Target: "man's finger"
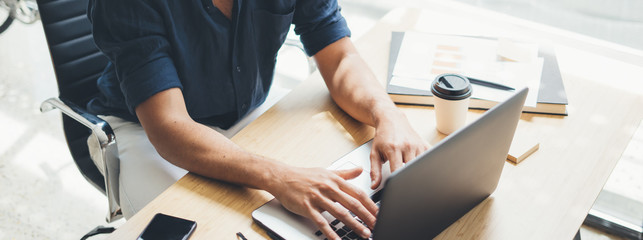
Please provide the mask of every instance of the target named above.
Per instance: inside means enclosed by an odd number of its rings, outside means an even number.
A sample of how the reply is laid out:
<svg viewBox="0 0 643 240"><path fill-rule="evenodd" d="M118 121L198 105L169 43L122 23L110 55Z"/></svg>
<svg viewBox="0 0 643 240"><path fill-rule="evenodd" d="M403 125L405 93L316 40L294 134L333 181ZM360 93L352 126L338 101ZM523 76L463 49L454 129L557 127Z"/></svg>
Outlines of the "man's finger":
<svg viewBox="0 0 643 240"><path fill-rule="evenodd" d="M371 189L375 189L380 185L381 179L381 169L383 162L379 154L374 147L370 155L371 169L370 173L371 179Z"/></svg>
<svg viewBox="0 0 643 240"><path fill-rule="evenodd" d="M361 202L364 207L374 216L376 216L379 209L375 203L370 197L368 194L358 187L349 183L345 183L340 185L340 187L342 190Z"/></svg>
<svg viewBox="0 0 643 240"><path fill-rule="evenodd" d="M328 222L321 214L313 209L310 209L309 215L311 215L309 217L315 224L325 236L329 239L340 240L339 236L333 231Z"/></svg>
<svg viewBox="0 0 643 240"><path fill-rule="evenodd" d="M421 152L418 154L422 154L423 153L432 147L428 142L424 141L423 144L423 148Z"/></svg>
<svg viewBox="0 0 643 240"><path fill-rule="evenodd" d="M388 157L390 164L391 173L399 169L403 166L403 161L402 154L403 153L398 150L388 154L391 156L388 156Z"/></svg>
<svg viewBox="0 0 643 240"><path fill-rule="evenodd" d="M419 154L414 150L410 150L403 152L403 162L406 163L407 163L413 160Z"/></svg>
<svg viewBox="0 0 643 240"><path fill-rule="evenodd" d="M325 201L323 204L323 208L340 221L350 228L356 233L364 238L368 238L371 234L370 230L355 219L346 208L339 205L333 202L329 201Z"/></svg>
<svg viewBox="0 0 643 240"><path fill-rule="evenodd" d="M334 170L333 172L339 176L346 180L349 180L358 177L362 172L362 168L358 167L355 167L357 168L338 170Z"/></svg>
<svg viewBox="0 0 643 240"><path fill-rule="evenodd" d="M351 197L357 199L372 215L376 215L378 208L377 206L367 194L361 189L352 184L345 181L340 181L337 183L340 189L340 190L347 194ZM348 180L360 175L361 175L362 169L360 168L348 169L349 172L343 172L346 174L343 176L337 171L338 175L346 180ZM350 210L353 211L353 209Z"/></svg>
<svg viewBox="0 0 643 240"><path fill-rule="evenodd" d="M338 202L346 208L352 212L365 222L370 228L374 227L376 219L375 215L376 215L378 210L377 206L370 198L365 192L351 184L346 182L340 183L339 187L343 192L337 193L337 196L334 196L334 200Z"/></svg>

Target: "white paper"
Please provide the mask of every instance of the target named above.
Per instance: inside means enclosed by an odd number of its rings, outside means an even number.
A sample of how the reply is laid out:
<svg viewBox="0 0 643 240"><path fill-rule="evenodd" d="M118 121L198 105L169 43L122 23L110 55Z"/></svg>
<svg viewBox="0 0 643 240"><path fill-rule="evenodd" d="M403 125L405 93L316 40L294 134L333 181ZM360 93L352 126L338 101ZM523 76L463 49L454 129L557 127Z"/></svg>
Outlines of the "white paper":
<svg viewBox="0 0 643 240"><path fill-rule="evenodd" d="M538 44L522 43L515 43L507 39L502 38L498 42L497 55L506 59L517 62L524 62L529 63L536 59L538 55Z"/></svg>
<svg viewBox="0 0 643 240"><path fill-rule="evenodd" d="M500 46L498 41L480 38L441 35L412 32L406 32L398 56L390 84L408 88L430 91L430 84L440 73L456 73L486 81L498 83L518 89L526 86L530 89L525 105L535 107L537 103L537 99L544 59L537 57L538 47L534 44L510 44L505 41L505 55L508 47L517 49L511 57L520 61L505 61L497 54ZM501 90L473 84L473 98L483 99L500 102L512 95L512 91Z"/></svg>

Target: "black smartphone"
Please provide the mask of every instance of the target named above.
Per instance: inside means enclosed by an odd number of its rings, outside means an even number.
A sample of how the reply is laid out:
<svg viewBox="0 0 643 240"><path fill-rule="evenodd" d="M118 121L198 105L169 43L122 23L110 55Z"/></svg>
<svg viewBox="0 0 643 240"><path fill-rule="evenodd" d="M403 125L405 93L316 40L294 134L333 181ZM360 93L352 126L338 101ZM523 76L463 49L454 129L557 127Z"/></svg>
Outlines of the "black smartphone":
<svg viewBox="0 0 643 240"><path fill-rule="evenodd" d="M188 239L196 227L196 222L194 221L184 219L167 215L161 213L157 213L146 227L141 234L137 239L140 240L184 240Z"/></svg>

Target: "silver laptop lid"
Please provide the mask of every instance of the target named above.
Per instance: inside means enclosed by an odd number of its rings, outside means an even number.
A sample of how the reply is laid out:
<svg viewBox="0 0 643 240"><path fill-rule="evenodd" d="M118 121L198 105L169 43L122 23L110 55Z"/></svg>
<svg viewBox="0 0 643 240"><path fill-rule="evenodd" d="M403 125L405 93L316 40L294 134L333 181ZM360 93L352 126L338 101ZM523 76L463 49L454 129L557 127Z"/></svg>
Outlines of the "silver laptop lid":
<svg viewBox="0 0 643 240"><path fill-rule="evenodd" d="M429 239L433 238L491 194L497 186L517 125L528 90L525 88L514 94L511 98L488 111L471 124L450 135L430 150L419 156L402 170L391 174L383 189L380 209L374 231L373 239Z"/></svg>

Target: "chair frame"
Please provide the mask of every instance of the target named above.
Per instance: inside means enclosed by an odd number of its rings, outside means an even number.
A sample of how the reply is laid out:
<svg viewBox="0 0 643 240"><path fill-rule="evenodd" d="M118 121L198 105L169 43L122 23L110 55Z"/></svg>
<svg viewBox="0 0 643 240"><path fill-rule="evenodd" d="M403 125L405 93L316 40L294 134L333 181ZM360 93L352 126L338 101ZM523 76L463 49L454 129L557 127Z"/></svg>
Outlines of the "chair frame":
<svg viewBox="0 0 643 240"><path fill-rule="evenodd" d="M119 182L120 164L118 156L118 149L116 141L116 137L111 127L107 122L95 115L87 112L86 110L63 98L51 98L44 101L40 107L41 112L47 112L54 109L59 109L62 113L88 128L91 132L90 138L94 138L98 143L98 149L92 149L90 146L90 152L99 154L91 154L92 159L104 177L104 182L106 190L105 193L108 199L108 204L109 210L105 221L112 222L123 217L119 201Z"/></svg>

